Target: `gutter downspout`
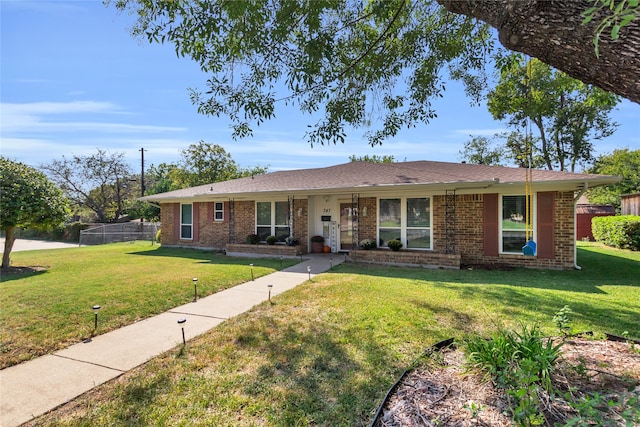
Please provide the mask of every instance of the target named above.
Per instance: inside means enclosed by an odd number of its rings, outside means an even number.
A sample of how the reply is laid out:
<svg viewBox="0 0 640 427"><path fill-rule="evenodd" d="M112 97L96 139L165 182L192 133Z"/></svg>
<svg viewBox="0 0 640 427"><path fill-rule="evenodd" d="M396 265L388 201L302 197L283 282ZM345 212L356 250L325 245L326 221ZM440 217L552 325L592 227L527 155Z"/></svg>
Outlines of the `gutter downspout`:
<svg viewBox="0 0 640 427"><path fill-rule="evenodd" d="M574 198L574 256L574 269L581 270L581 267L577 263L577 203L583 194L587 191L589 183L585 182L582 189L580 190Z"/></svg>

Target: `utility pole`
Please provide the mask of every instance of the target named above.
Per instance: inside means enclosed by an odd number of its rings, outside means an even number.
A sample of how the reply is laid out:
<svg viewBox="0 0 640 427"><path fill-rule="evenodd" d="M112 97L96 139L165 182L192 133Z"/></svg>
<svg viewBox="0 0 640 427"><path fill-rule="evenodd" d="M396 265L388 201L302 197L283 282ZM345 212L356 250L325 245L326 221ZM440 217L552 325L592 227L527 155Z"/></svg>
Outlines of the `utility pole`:
<svg viewBox="0 0 640 427"><path fill-rule="evenodd" d="M147 151L143 148L142 147L139 151L141 152L141 196L144 197L145 191L144 171L144 151Z"/></svg>
<svg viewBox="0 0 640 427"><path fill-rule="evenodd" d="M144 154L145 150L146 149L142 148L139 150L141 153L141 197L144 197L145 193L144 169ZM145 218L141 217L141 228L143 232L144 230L144 219Z"/></svg>

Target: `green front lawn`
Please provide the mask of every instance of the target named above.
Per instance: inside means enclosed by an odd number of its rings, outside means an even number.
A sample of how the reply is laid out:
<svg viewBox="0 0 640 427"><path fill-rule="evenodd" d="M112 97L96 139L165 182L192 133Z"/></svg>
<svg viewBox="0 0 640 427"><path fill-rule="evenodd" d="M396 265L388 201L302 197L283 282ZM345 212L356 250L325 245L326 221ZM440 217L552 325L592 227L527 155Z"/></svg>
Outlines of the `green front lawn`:
<svg viewBox="0 0 640 427"><path fill-rule="evenodd" d="M92 306L101 305L97 335L151 316L191 301L194 295L193 278L198 278L198 296L208 295L250 279L251 271L249 264L254 263L253 271L256 277L271 273L280 268L280 260L230 258L223 255L205 251L165 248L145 242L136 242L77 248L17 252L12 254L12 266L41 267L40 271L18 276L2 275L0 287L0 364L2 368L42 355L81 341L93 334L94 320ZM294 264L295 260L283 260L284 267Z"/></svg>
<svg viewBox="0 0 640 427"><path fill-rule="evenodd" d="M640 335L640 253L603 248L597 244L581 244L578 258L583 270L562 272L521 270L502 271L472 270L455 271L343 265L273 299L274 305L265 303L242 315L225 322L211 331L88 393L65 407L37 420L34 424L51 425L130 425L303 426L307 425L350 426L368 426L389 387L431 344L451 336L459 340L470 335L489 335L500 325L517 327L520 322L538 322L547 333L557 334L551 317L566 304L573 310L570 326L576 331Z"/></svg>

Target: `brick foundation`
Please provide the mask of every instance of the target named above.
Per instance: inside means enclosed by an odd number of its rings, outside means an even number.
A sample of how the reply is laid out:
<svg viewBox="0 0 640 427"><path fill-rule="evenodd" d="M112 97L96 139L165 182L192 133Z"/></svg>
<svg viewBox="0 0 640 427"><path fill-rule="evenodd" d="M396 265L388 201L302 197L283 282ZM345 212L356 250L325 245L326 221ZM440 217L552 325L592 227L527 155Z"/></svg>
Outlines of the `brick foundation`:
<svg viewBox="0 0 640 427"><path fill-rule="evenodd" d="M460 255L455 255L436 253L429 251L414 251L406 250L394 251L386 249L377 249L375 250L352 250L349 255L351 261L357 262L392 265L405 266L412 266L428 268L443 268L460 269Z"/></svg>
<svg viewBox="0 0 640 427"><path fill-rule="evenodd" d="M290 258L299 256L301 253L301 249L300 245L290 246L278 244L274 245L256 244L226 244L226 251L227 255L236 256L244 256L253 255L260 256L277 257L281 256Z"/></svg>

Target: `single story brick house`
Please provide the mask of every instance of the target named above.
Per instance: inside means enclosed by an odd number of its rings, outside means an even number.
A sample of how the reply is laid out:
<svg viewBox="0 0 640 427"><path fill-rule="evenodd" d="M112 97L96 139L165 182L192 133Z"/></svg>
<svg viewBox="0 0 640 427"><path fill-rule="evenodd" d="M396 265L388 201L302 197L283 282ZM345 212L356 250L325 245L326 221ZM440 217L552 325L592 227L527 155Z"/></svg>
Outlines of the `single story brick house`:
<svg viewBox="0 0 640 427"><path fill-rule="evenodd" d="M356 161L329 167L275 172L147 196L143 200L161 205L162 245L221 250L231 254L249 253L276 256L294 256L310 252L312 236L322 235L327 251L347 254L354 261L435 267L458 268L463 265L508 266L547 269L578 269L576 262L576 201L586 189L620 181L619 177L540 170L532 171L531 207L526 209L526 170L521 168L427 161L376 163ZM526 230L531 230L538 251L532 256L522 255ZM262 242L271 234L279 241L275 244L246 244L247 235L257 234ZM361 250L358 244L366 238L377 242L377 250ZM391 251L385 244L392 239L401 239L404 247L399 251ZM285 239L292 235L297 241L297 246L286 246Z"/></svg>

